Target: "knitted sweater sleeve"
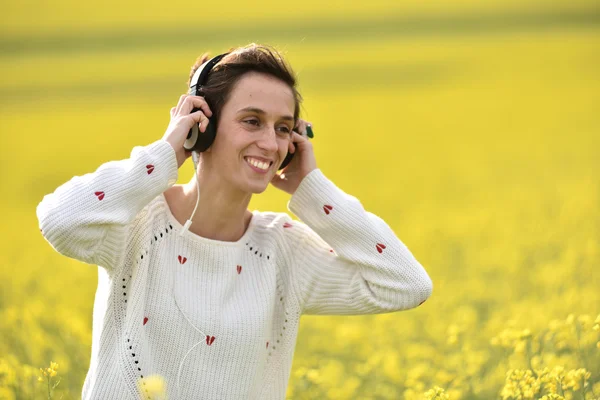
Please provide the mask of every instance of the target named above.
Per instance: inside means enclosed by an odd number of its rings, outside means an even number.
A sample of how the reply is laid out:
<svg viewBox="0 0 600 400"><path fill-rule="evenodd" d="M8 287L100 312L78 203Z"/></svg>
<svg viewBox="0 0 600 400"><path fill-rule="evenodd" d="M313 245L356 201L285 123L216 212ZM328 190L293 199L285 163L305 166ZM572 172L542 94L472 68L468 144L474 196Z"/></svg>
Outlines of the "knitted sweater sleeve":
<svg viewBox="0 0 600 400"><path fill-rule="evenodd" d="M126 239L136 216L151 200L177 182L178 170L175 152L169 143L161 139L144 146L135 146L127 159L105 162L93 172L80 176L75 176L57 188L51 194L46 194L36 208L37 216L41 233L54 249L63 255L86 263L99 265L110 271L120 264L126 249Z"/></svg>
<svg viewBox="0 0 600 400"><path fill-rule="evenodd" d="M290 271L292 291L298 300L303 314L340 315L376 314L415 308L431 296L433 288L432 281L423 267L391 229L380 217L365 210L358 199L344 192L323 175L321 169L315 169L304 178L288 203L288 209L301 219L302 223L296 223L288 232L295 231L293 235L294 247L293 264Z"/></svg>

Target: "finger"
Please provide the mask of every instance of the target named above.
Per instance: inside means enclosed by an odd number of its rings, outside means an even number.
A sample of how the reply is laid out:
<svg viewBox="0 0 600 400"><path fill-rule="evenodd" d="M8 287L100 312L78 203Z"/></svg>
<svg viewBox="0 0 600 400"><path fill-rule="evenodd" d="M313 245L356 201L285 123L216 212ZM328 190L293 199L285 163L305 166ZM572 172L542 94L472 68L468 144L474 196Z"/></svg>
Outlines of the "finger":
<svg viewBox="0 0 600 400"><path fill-rule="evenodd" d="M306 132L302 135L296 132L293 132L292 141L295 143L303 143L308 141L308 137L306 136Z"/></svg>
<svg viewBox="0 0 600 400"><path fill-rule="evenodd" d="M184 101L184 105L182 105L181 111L189 113L195 108L199 108L203 111L205 115L212 116L212 112L204 98L200 96L188 96Z"/></svg>
<svg viewBox="0 0 600 400"><path fill-rule="evenodd" d="M201 118L199 125L199 129L201 132L205 132L210 121L208 117L205 115L204 114Z"/></svg>
<svg viewBox="0 0 600 400"><path fill-rule="evenodd" d="M312 144L309 140L307 136L305 134L304 136L297 133L294 133L293 142L294 140L295 149L298 153L298 151L304 152L308 148L312 146Z"/></svg>
<svg viewBox="0 0 600 400"><path fill-rule="evenodd" d="M208 123L208 119L201 109L197 111L188 115L188 117L192 119L194 123L198 124L199 130L204 133L203 126L205 129Z"/></svg>
<svg viewBox="0 0 600 400"><path fill-rule="evenodd" d="M206 130L206 129L210 121L208 117L205 114L201 119L199 128L201 132L207 131Z"/></svg>
<svg viewBox="0 0 600 400"><path fill-rule="evenodd" d="M295 131L301 134L303 134L306 130L306 123L304 120L300 119L299 118Z"/></svg>
<svg viewBox="0 0 600 400"><path fill-rule="evenodd" d="M186 94L184 94L180 96L177 106L176 105L175 115L178 114L184 101L188 95Z"/></svg>
<svg viewBox="0 0 600 400"><path fill-rule="evenodd" d="M176 107L172 107L170 110L170 114L172 118L173 117L176 110Z"/></svg>

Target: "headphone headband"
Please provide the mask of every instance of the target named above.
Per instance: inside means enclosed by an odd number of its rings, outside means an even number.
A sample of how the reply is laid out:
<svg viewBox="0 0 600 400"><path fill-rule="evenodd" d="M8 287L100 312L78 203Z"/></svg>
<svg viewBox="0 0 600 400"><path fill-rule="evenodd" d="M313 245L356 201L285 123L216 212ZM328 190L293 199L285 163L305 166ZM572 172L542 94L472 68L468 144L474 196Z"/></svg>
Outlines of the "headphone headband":
<svg viewBox="0 0 600 400"><path fill-rule="evenodd" d="M206 83L209 73L216 64L225 56L230 53L224 53L214 57L207 61L198 68L195 72L190 82L190 89L188 93L191 95L197 95L201 87Z"/></svg>

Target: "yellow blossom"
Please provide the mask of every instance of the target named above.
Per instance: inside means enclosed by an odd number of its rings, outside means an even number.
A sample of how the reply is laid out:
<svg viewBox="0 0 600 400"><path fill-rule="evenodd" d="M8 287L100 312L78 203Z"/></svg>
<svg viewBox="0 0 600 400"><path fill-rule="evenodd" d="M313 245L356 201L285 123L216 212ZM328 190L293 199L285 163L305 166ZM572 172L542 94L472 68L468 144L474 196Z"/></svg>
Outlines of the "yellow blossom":
<svg viewBox="0 0 600 400"><path fill-rule="evenodd" d="M558 394L547 394L549 395L545 395L540 399L543 400L564 400L566 399L562 396Z"/></svg>
<svg viewBox="0 0 600 400"><path fill-rule="evenodd" d="M591 377L591 373L584 368L578 368L580 369L568 371L565 377L565 387L571 389L575 391L580 390L582 382L586 382Z"/></svg>
<svg viewBox="0 0 600 400"><path fill-rule="evenodd" d="M517 369L515 370L509 370L506 374L505 386L501 389L501 395L502 399L507 400L512 398L527 399L536 399L541 387L541 382L533 376L533 372L530 370L521 370Z"/></svg>
<svg viewBox="0 0 600 400"><path fill-rule="evenodd" d="M156 374L142 378L138 379L138 386L140 390L147 396L153 399L163 399L166 395L166 384L164 378L160 375Z"/></svg>
<svg viewBox="0 0 600 400"><path fill-rule="evenodd" d="M429 400L449 400L449 397L445 392L443 388L437 386L433 386L435 387L429 390L424 393L426 399Z"/></svg>

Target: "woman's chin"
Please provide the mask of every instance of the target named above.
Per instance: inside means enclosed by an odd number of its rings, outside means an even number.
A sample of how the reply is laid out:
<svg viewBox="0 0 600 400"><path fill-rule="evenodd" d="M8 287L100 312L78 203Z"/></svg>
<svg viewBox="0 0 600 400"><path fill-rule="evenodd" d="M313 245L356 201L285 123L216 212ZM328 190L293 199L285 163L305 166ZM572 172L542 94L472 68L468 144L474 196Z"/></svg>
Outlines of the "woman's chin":
<svg viewBox="0 0 600 400"><path fill-rule="evenodd" d="M261 181L257 179L253 181L252 180L248 180L246 186L246 191L253 194L259 194L264 192L267 188L269 184L268 180L265 177L265 180L261 182Z"/></svg>

